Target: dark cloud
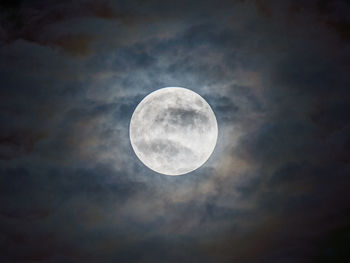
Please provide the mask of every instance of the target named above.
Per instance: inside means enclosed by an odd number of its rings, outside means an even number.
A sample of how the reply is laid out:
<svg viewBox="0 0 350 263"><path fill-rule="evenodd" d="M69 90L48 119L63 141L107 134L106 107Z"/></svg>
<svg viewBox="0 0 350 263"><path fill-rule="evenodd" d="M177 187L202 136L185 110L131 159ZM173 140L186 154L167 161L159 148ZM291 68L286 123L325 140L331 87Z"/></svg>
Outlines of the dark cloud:
<svg viewBox="0 0 350 263"><path fill-rule="evenodd" d="M349 182L349 84L348 2L344 1L182 1L173 2L155 1L2 1L0 5L0 165L0 262L250 262L348 262ZM144 96L155 90L167 86L181 86L191 89L204 97L215 112L219 126L218 144L212 156L204 166L186 175L172 177L154 173L139 162L131 147L128 137L130 119L134 109ZM173 118L182 123L192 123L196 112L173 109ZM172 147L165 142L150 147Z"/></svg>
<svg viewBox="0 0 350 263"><path fill-rule="evenodd" d="M191 127L195 127L195 123L197 122L199 123L203 123L203 125L207 125L208 121L208 117L204 114L193 109L172 108L170 107L167 112L167 116L160 116L155 120L158 122L163 122L165 118L168 118L170 123L175 125L178 126Z"/></svg>

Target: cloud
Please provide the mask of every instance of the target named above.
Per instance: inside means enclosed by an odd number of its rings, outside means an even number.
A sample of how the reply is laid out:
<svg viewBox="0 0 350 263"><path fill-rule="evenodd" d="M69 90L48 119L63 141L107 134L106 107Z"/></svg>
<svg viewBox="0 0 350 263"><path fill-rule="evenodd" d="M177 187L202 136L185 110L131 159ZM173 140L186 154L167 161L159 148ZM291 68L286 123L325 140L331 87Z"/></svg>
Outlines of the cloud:
<svg viewBox="0 0 350 263"><path fill-rule="evenodd" d="M196 2L161 3L157 1L119 3L109 2L96 3L81 1L75 3L54 1L49 4L39 1L34 4L25 1L6 9L1 19L1 66L0 159L0 245L6 253L1 256L4 262L35 260L45 262L126 262L180 261L185 262L308 262L324 252L337 229L342 229L348 217L348 198L349 128L347 88L349 84L346 39L339 34L346 20L339 6L348 6L340 2L318 6L313 0L310 4L250 1ZM152 91L166 86L181 86L194 90L207 100L215 112L219 126L218 145L208 162L202 167L188 175L169 177L154 173L138 161L127 138L131 114L143 97ZM191 116L191 112L175 112L186 120ZM16 13L12 19L7 16L12 12ZM338 15L342 19L334 24Z"/></svg>

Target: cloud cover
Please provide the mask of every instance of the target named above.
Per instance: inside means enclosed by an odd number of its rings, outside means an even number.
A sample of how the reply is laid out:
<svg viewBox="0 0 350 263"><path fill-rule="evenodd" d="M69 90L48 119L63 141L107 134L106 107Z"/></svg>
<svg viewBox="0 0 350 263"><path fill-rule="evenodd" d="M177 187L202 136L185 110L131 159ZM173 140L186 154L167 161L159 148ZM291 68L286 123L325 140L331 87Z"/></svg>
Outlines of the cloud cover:
<svg viewBox="0 0 350 263"><path fill-rule="evenodd" d="M0 242L2 262L284 262L343 262L349 259L346 244L349 237L349 107L349 20L347 14L350 5L344 1L203 1L178 1L173 3L161 1L54 1L6 1L1 5L0 50L1 109L0 114ZM212 107L218 120L219 130L218 144L212 156L204 166L188 175L172 177L156 174L142 165L133 152L128 137L129 122L133 111L140 100L151 91L167 86L180 86L191 89L205 98Z"/></svg>

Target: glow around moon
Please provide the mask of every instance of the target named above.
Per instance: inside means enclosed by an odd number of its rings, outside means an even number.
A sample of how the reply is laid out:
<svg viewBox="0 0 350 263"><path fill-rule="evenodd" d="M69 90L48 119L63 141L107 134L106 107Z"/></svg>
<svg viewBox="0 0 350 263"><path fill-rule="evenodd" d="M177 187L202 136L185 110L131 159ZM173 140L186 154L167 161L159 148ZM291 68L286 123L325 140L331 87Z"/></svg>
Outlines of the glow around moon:
<svg viewBox="0 0 350 263"><path fill-rule="evenodd" d="M204 164L208 159L212 153L216 144L218 133L218 128L215 115L208 103L198 94L188 89L176 87L169 87L167 88L159 89L145 97L136 108L132 116L130 124L130 139L132 147L139 159L149 168L159 173L169 175L179 175L191 172Z"/></svg>

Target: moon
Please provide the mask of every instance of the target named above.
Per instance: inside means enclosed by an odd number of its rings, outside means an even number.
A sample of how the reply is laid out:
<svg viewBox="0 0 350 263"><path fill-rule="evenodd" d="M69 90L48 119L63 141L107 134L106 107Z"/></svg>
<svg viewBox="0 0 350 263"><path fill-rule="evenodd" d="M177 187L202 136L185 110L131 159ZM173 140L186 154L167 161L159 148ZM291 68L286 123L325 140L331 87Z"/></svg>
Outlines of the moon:
<svg viewBox="0 0 350 263"><path fill-rule="evenodd" d="M185 174L195 170L203 165L210 157L216 145L218 134L218 127L215 115L209 104L198 94L188 89L177 87L166 87L155 91L146 96L138 105L134 111L131 118L129 132L131 144L135 153L142 163L152 170L159 173L173 176Z"/></svg>

